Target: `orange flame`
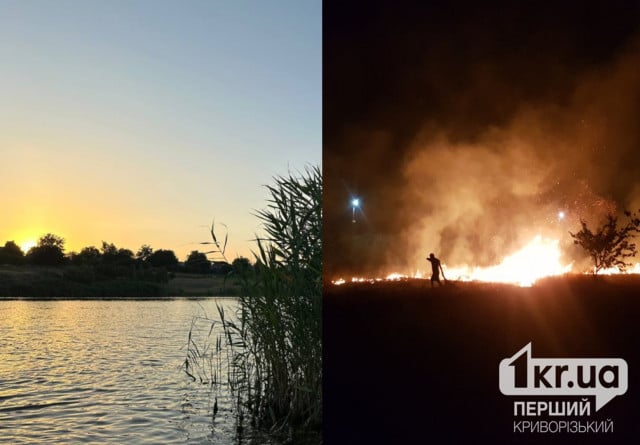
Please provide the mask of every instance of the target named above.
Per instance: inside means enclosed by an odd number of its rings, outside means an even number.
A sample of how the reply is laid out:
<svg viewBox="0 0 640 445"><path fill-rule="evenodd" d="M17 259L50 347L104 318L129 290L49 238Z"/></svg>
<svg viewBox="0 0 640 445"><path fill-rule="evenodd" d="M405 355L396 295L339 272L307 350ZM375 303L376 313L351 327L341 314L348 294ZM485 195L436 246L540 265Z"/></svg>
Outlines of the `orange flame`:
<svg viewBox="0 0 640 445"><path fill-rule="evenodd" d="M561 253L558 240L537 236L521 249L503 259L499 264L488 267L483 267L463 265L458 267L445 267L445 274L449 280L490 282L514 284L525 287L531 286L538 280L542 278L561 275L571 272L573 263L563 264L561 260ZM353 277L350 281L356 283L373 283L385 280L390 281L396 281L411 278L422 279L423 275L419 270L413 276L397 273L391 273L384 278L373 278ZM599 274L611 275L622 273L616 268L600 270ZM640 274L640 263L636 263L634 267L624 273L631 273ZM337 285L347 283L343 278L331 282Z"/></svg>
<svg viewBox="0 0 640 445"><path fill-rule="evenodd" d="M465 281L501 282L515 284L522 286L531 286L540 278L565 274L571 271L572 264L565 265L561 264L561 253L558 246L559 241L537 236L520 250L504 258L500 264L488 267L470 267L466 266L448 269L449 277Z"/></svg>

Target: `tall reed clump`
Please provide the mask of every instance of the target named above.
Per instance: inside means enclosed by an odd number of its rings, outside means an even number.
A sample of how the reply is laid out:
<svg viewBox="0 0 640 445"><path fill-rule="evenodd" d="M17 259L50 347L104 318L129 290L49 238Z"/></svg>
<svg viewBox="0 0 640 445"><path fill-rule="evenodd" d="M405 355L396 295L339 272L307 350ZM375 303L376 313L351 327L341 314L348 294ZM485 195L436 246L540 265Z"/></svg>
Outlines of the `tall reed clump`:
<svg viewBox="0 0 640 445"><path fill-rule="evenodd" d="M222 308L218 307L226 347L220 347L220 339L216 340L216 350L230 351L230 354L215 354L212 359L226 361L228 386L231 390L240 429L245 418L254 425L277 433L297 429L320 429L322 413L321 312L321 272L322 182L320 168L310 166L302 174L275 177L273 185L267 186L270 196L267 207L255 214L262 222L266 236L257 239L256 265L253 272L241 275L242 292L236 317L229 317ZM212 228L213 243L224 256L224 249L220 245Z"/></svg>

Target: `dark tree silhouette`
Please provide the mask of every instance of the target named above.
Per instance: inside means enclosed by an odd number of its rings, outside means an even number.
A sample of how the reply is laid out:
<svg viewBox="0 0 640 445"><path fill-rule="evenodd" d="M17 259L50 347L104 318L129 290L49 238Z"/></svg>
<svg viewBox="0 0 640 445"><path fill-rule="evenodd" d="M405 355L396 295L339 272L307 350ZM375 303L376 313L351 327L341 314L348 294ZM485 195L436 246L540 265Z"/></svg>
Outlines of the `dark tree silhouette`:
<svg viewBox="0 0 640 445"><path fill-rule="evenodd" d="M63 251L64 251L64 247L65 241L63 238L58 236L51 233L48 233L40 238L38 242L38 246L41 247L45 246L50 247L56 247Z"/></svg>
<svg viewBox="0 0 640 445"><path fill-rule="evenodd" d="M108 257L115 257L117 254L117 247L112 243L108 243L104 241L102 241L102 248L101 246L102 255Z"/></svg>
<svg viewBox="0 0 640 445"><path fill-rule="evenodd" d="M99 250L93 246L83 248L80 252L76 254L71 257L71 262L76 265L95 265L99 263L101 258L101 254Z"/></svg>
<svg viewBox="0 0 640 445"><path fill-rule="evenodd" d="M211 270L213 274L218 275L226 275L230 273L233 269L232 265L225 261L215 261L215 260L211 262Z"/></svg>
<svg viewBox="0 0 640 445"><path fill-rule="evenodd" d="M192 251L185 262L185 272L192 273L206 273L211 270L211 266L210 262L205 254L197 251Z"/></svg>
<svg viewBox="0 0 640 445"><path fill-rule="evenodd" d="M170 270L175 268L179 262L173 250L166 250L160 249L150 254L147 261L151 266L156 267L163 267Z"/></svg>
<svg viewBox="0 0 640 445"><path fill-rule="evenodd" d="M102 241L102 262L106 264L124 266L129 266L135 263L132 250L121 248L117 248L113 243L109 243Z"/></svg>
<svg viewBox="0 0 640 445"><path fill-rule="evenodd" d="M38 245L29 250L27 255L27 259L31 264L53 266L62 265L64 262L64 248L65 240L59 236L49 233L39 238Z"/></svg>
<svg viewBox="0 0 640 445"><path fill-rule="evenodd" d="M594 273L596 274L601 270L606 268L617 267L620 271L624 271L632 263L627 263L624 259L634 257L637 251L636 246L632 239L635 234L640 232L640 218L628 211L624 211L624 215L630 220L623 226L618 228L618 219L615 215L609 214L605 222L593 232L588 227L585 221L581 219L581 223L582 229L576 233L569 232L574 240L574 244L580 245L588 252L594 263Z"/></svg>
<svg viewBox="0 0 640 445"><path fill-rule="evenodd" d="M242 275L252 270L252 266L248 258L243 257L239 257L234 259L232 263L233 272L238 275Z"/></svg>
<svg viewBox="0 0 640 445"><path fill-rule="evenodd" d="M0 264L21 264L24 259L24 253L17 244L13 241L7 241L4 246L5 247L0 247Z"/></svg>
<svg viewBox="0 0 640 445"><path fill-rule="evenodd" d="M148 261L148 260L152 255L154 253L152 247L146 244L145 244L140 247L140 248L136 254L136 258L141 261L144 262Z"/></svg>

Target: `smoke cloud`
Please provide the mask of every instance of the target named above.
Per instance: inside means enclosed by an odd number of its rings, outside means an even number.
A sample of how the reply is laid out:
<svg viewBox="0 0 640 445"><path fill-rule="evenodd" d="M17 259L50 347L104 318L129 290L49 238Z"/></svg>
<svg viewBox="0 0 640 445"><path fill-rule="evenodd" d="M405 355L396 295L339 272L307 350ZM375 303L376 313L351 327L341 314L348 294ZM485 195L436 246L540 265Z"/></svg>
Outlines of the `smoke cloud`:
<svg viewBox="0 0 640 445"><path fill-rule="evenodd" d="M471 141L455 141L451 131L431 123L426 124L411 146L407 162L403 166L403 191L405 220L410 221L402 231L406 246L415 246L404 267L421 264L428 249L438 252L450 264L492 265L527 242L536 234L562 239L569 254L571 241L568 231L577 231L581 217L594 225L608 213L640 207L640 178L638 118L640 114L640 52L628 50L608 68L591 73L577 83L570 102L566 105L542 104L521 107L505 125L488 127ZM557 214L564 211L567 217L559 221ZM389 266L396 262L388 257Z"/></svg>
<svg viewBox="0 0 640 445"><path fill-rule="evenodd" d="M448 265L494 265L538 235L560 240L567 262L574 260L579 267L584 256L574 245L568 231L578 231L580 218L594 225L608 213L640 209L640 39L624 38L624 45L611 45L593 60L572 51L575 41L561 33L544 37L543 45L529 42L523 48L555 48L514 56L494 42L495 36L465 25L458 42L427 45L421 60L408 65L412 68L377 80L384 88L371 97L357 96L366 108L365 119L350 118L355 112L341 101L327 101L326 110L347 117L342 121L325 123L325 273L331 276L353 273L376 274L393 271L409 272L427 268L425 257L432 251ZM355 224L350 224L349 196L360 195L364 204ZM477 37L483 50L456 51ZM353 60L337 64L349 73Z"/></svg>

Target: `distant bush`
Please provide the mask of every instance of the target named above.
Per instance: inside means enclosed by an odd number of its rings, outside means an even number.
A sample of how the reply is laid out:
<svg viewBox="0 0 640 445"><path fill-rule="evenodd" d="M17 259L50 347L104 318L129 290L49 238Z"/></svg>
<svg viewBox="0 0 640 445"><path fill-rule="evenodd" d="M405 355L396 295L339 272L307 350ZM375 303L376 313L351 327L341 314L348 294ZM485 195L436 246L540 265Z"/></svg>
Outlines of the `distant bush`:
<svg viewBox="0 0 640 445"><path fill-rule="evenodd" d="M636 245L632 240L636 233L640 233L640 219L635 215L625 210L624 214L629 219L625 225L618 227L618 218L614 215L608 215L605 222L593 231L589 228L584 220L581 220L581 230L575 233L569 232L574 240L574 244L580 245L587 251L594 263L594 273L597 274L600 270L615 267L622 271L632 264L625 261L626 258L630 258L635 256L637 251Z"/></svg>
<svg viewBox="0 0 640 445"><path fill-rule="evenodd" d="M231 265L233 273L239 276L242 276L252 271L253 269L251 264L248 258L243 257L239 257L234 259Z"/></svg>
<svg viewBox="0 0 640 445"><path fill-rule="evenodd" d="M214 275L226 275L230 274L233 270L233 266L227 262L225 261L213 261L211 266L211 270Z"/></svg>
<svg viewBox="0 0 640 445"><path fill-rule="evenodd" d="M192 251L187 258L184 264L184 272L189 273L201 273L203 274L211 272L211 264L207 257L205 253L200 252L196 251Z"/></svg>
<svg viewBox="0 0 640 445"><path fill-rule="evenodd" d="M101 260L101 252L96 248L92 246L83 248L79 253L70 255L70 260L71 264L76 265L87 265L92 266L98 264Z"/></svg>
<svg viewBox="0 0 640 445"><path fill-rule="evenodd" d="M175 254L172 250L165 250L161 249L157 250L150 254L146 262L153 267L160 268L165 268L169 270L174 270L178 264L178 260Z"/></svg>
<svg viewBox="0 0 640 445"><path fill-rule="evenodd" d="M4 246L5 247L0 247L0 264L20 265L24 262L24 253L16 243L12 241L7 241Z"/></svg>
<svg viewBox="0 0 640 445"><path fill-rule="evenodd" d="M65 240L58 236L50 233L41 237L38 242L37 246L30 249L27 255L27 260L30 264L42 266L58 266L65 263L64 248Z"/></svg>

